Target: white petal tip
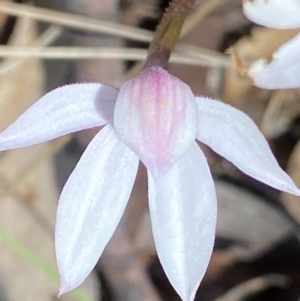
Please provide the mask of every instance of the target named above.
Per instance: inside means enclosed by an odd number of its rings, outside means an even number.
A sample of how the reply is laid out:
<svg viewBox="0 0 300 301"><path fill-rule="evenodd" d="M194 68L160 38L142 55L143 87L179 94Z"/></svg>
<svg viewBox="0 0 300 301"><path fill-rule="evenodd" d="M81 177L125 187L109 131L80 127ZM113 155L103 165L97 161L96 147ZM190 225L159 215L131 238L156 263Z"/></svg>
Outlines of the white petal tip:
<svg viewBox="0 0 300 301"><path fill-rule="evenodd" d="M277 179L277 185L272 186L275 187L274 188L292 195L300 196L300 190L295 184L288 174L287 175L284 171L283 173L284 173L282 177L280 179L278 174ZM266 184L268 184L267 182ZM273 185L269 185L271 186Z"/></svg>
<svg viewBox="0 0 300 301"><path fill-rule="evenodd" d="M192 291L188 292L186 292L186 294L181 296L182 300L185 301L193 301L195 300L195 296L199 286L198 284Z"/></svg>
<svg viewBox="0 0 300 301"><path fill-rule="evenodd" d="M61 281L61 284L58 295L58 298L62 295L66 293L72 289L72 287L65 281Z"/></svg>
<svg viewBox="0 0 300 301"><path fill-rule="evenodd" d="M287 189L284 191L290 194L297 195L295 196L300 196L300 189L295 186L296 187L292 187L289 189Z"/></svg>

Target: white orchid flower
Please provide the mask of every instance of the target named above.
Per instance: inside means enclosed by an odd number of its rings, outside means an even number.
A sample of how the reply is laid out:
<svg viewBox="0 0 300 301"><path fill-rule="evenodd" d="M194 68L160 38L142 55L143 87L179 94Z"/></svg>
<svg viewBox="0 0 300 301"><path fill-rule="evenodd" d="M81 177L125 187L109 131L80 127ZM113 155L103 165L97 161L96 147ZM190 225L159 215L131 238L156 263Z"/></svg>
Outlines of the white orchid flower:
<svg viewBox="0 0 300 301"><path fill-rule="evenodd" d="M275 89L300 88L300 62L299 58L300 48L300 0L245 0L243 5L244 15L250 20L258 24L269 27L281 29L299 28L299 34L277 49L273 54L272 60L269 62L264 59L257 60L248 69L247 74L252 78L255 85L262 88L271 89Z"/></svg>
<svg viewBox="0 0 300 301"><path fill-rule="evenodd" d="M282 29L288 29L293 28L300 27L300 0L244 0L243 5L244 15L255 23L268 27Z"/></svg>
<svg viewBox="0 0 300 301"><path fill-rule="evenodd" d="M61 194L57 211L56 234L56 251L61 281L60 294L67 292L80 284L92 270L109 240L117 227L129 198L137 172L139 160L143 162L148 170L149 192L149 206L154 237L158 255L168 278L178 293L184 301L193 301L197 289L206 271L213 249L215 234L217 206L214 184L205 156L196 143L196 139L206 144L250 176L275 188L290 193L300 195L300 191L286 173L280 168L265 139L251 119L238 110L219 101L195 96L187 85L160 67L153 67L144 70L138 76L124 84L119 91L111 87L100 84L77 84L61 87L47 94L31 107L0 135L0 149L4 150L26 146L49 140L68 133L107 124L92 140L68 180Z"/></svg>

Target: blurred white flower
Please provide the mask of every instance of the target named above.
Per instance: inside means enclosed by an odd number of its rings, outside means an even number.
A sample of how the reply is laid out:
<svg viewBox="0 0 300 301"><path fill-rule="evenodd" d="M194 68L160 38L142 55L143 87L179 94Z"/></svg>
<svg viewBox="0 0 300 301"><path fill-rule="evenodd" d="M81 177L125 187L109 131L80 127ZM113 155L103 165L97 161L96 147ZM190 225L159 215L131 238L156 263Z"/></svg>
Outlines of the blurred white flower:
<svg viewBox="0 0 300 301"><path fill-rule="evenodd" d="M243 7L245 16L255 23L268 27L282 29L288 29L293 28L300 27L300 0L243 0Z"/></svg>
<svg viewBox="0 0 300 301"><path fill-rule="evenodd" d="M117 226L127 203L136 177L139 159L144 163L148 170L149 192L149 206L154 237L158 255L169 280L184 301L192 300L208 266L214 243L217 205L214 184L204 155L195 140L199 140L230 161L247 174L273 187L289 193L300 195L300 191L285 172L280 168L265 139L251 119L236 109L219 101L200 97L195 97L189 87L160 67L152 67L141 72L138 76L124 84L119 91L111 87L98 84L77 84L61 87L47 94L31 107L0 135L0 150L4 150L31 145L55 138L65 134L97 126L107 124L92 140L68 180L61 194L57 212L56 235L56 251L61 281L60 295L78 286L87 276L95 265Z"/></svg>
<svg viewBox="0 0 300 301"><path fill-rule="evenodd" d="M265 26L281 29L299 28L299 33L292 39L281 46L278 50L273 53L272 60L269 62L264 59L257 60L249 67L247 74L253 79L254 85L262 88L271 89L275 89L300 88L300 62L299 58L300 48L300 0L244 0L243 7L245 16L250 20L258 24Z"/></svg>

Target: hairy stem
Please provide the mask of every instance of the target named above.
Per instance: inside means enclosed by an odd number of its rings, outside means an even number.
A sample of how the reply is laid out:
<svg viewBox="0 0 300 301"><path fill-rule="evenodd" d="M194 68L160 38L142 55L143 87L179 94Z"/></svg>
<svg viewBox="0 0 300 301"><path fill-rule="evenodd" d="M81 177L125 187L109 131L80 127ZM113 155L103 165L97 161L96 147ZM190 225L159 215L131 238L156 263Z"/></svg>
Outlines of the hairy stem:
<svg viewBox="0 0 300 301"><path fill-rule="evenodd" d="M151 43L149 47L148 54L148 58L146 62L144 67L156 66L160 66L165 67L168 62L170 58L171 53L174 49L179 39L182 28L184 23L186 19L190 14L196 7L200 0L173 0L167 10L157 30L154 38Z"/></svg>

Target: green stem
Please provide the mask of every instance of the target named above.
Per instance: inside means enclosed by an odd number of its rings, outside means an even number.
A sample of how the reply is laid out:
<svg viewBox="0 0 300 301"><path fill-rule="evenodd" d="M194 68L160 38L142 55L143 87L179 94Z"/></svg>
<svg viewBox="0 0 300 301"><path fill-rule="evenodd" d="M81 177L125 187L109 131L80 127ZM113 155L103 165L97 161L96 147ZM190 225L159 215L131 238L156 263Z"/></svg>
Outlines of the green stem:
<svg viewBox="0 0 300 301"><path fill-rule="evenodd" d="M40 258L32 251L26 247L19 241L14 237L8 233L2 228L0 226L0 241L2 240L7 245L16 253L32 265L41 271L52 280L58 283L60 280L59 275L55 268L54 268L49 264L44 261ZM82 290L77 288L69 293L78 301L95 301L87 296Z"/></svg>
<svg viewBox="0 0 300 301"><path fill-rule="evenodd" d="M180 37L181 30L186 19L189 15L195 8L199 0L173 0L168 8L166 13L163 18L149 47L148 53L148 57L146 62L144 68L152 66L159 66L166 67L170 57L171 53L174 49Z"/></svg>

